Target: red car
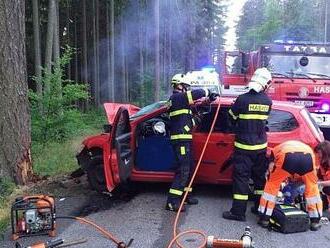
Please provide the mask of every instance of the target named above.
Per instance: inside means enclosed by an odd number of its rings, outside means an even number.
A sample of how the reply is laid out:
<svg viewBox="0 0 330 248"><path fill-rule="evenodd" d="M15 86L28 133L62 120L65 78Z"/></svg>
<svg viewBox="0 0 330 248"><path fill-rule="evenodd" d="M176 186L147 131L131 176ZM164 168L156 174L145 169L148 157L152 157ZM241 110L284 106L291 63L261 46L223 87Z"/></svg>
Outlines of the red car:
<svg viewBox="0 0 330 248"><path fill-rule="evenodd" d="M172 180L174 167L173 162L174 157L169 138L169 119L165 102L158 102L140 109L135 106L127 104L106 103L104 105L110 125L106 125L107 131L99 135L89 137L83 141L84 148L77 156L78 162L87 175L92 188L98 191L111 191L121 183L129 180L134 181L167 182ZM232 173L231 156L233 151L234 133L234 128L229 120L228 111L234 99L230 98L223 98L207 106L194 106L200 110L206 111L202 122L193 133L193 146L195 162L197 161L205 141L219 101L221 105L220 112L196 178L196 182L215 184L230 184L232 180ZM268 122L268 141L270 148L289 139L299 140L313 147L324 139L322 133L311 117L309 112L304 107L285 102L274 101L271 113Z"/></svg>

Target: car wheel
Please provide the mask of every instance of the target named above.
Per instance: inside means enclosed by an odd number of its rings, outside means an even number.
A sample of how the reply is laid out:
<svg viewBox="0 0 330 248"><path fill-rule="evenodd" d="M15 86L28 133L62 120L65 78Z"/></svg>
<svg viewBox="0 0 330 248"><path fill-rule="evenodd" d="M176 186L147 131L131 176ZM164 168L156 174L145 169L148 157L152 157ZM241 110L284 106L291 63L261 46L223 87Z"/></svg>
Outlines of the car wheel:
<svg viewBox="0 0 330 248"><path fill-rule="evenodd" d="M107 191L106 185L106 181L104 173L103 157L101 156L94 156L89 162L89 167L88 165L87 175L88 181L92 189L97 191L98 192L102 192Z"/></svg>

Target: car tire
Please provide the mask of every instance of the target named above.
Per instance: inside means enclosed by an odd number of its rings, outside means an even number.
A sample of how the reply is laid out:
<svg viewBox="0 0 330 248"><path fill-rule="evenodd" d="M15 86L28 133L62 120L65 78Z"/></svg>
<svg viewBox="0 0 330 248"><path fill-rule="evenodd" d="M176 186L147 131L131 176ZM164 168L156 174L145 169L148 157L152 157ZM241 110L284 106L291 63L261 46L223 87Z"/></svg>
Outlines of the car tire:
<svg viewBox="0 0 330 248"><path fill-rule="evenodd" d="M96 191L101 193L107 191L106 185L106 181L104 173L103 157L100 155L98 156L92 157L90 161L89 162L87 173L88 182L89 182L91 188Z"/></svg>

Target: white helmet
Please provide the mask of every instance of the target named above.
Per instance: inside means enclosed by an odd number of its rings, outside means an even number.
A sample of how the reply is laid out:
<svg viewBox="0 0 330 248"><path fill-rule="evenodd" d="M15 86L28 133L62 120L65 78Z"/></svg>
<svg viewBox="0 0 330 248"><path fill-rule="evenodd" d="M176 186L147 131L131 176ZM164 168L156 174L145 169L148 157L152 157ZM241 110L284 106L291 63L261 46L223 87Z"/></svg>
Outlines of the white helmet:
<svg viewBox="0 0 330 248"><path fill-rule="evenodd" d="M267 68L263 67L264 68L258 68L254 73L249 83L248 84L248 88L251 89L255 90L257 92L265 91L270 85L272 78L271 74Z"/></svg>
<svg viewBox="0 0 330 248"><path fill-rule="evenodd" d="M185 81L188 81L186 80L185 79L185 74L175 74L172 78L171 83L172 87L176 87L176 85L181 84L191 85L190 84L190 83Z"/></svg>

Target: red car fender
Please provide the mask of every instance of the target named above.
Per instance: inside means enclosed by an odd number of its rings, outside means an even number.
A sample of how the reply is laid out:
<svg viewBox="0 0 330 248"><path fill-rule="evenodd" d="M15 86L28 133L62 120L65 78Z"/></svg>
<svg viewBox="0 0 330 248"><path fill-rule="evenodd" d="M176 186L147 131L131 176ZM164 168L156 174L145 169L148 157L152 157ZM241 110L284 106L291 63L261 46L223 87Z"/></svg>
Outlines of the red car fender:
<svg viewBox="0 0 330 248"><path fill-rule="evenodd" d="M104 144L106 144L108 142L109 138L109 134L100 134L102 135L97 135L88 137L85 139L84 139L82 143L84 144L87 149L98 148L104 149L103 148Z"/></svg>

